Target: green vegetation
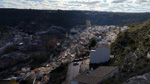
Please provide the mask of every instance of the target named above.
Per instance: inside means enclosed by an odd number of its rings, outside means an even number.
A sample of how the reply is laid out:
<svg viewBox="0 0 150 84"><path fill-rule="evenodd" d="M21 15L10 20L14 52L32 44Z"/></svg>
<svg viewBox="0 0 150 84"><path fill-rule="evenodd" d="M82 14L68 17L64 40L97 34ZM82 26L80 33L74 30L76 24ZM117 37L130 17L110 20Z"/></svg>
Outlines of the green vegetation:
<svg viewBox="0 0 150 84"><path fill-rule="evenodd" d="M90 49L95 46L96 46L97 42L97 40L93 38L92 40L91 38L89 45L89 49Z"/></svg>
<svg viewBox="0 0 150 84"><path fill-rule="evenodd" d="M118 36L117 41L111 44L111 54L114 54L115 56L115 61L110 65L118 66L119 68L119 73L105 81L104 84L110 84L108 83L114 84L118 84L122 83L126 80L134 76L141 75L150 71L150 58L147 57L147 55L150 51L150 32L150 21L147 21L140 25L136 26L132 25L131 28L124 32L119 33Z"/></svg>
<svg viewBox="0 0 150 84"><path fill-rule="evenodd" d="M89 56L89 51L83 51L85 52L81 52L79 55L79 57Z"/></svg>
<svg viewBox="0 0 150 84"><path fill-rule="evenodd" d="M133 24L129 27L132 28L136 27L135 26L135 24Z"/></svg>

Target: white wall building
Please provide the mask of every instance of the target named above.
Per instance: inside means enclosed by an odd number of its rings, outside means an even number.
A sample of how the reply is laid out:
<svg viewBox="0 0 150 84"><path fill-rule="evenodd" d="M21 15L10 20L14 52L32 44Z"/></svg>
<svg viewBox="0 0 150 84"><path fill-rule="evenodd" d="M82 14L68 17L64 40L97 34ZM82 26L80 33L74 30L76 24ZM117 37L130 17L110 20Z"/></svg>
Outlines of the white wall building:
<svg viewBox="0 0 150 84"><path fill-rule="evenodd" d="M26 68L22 68L22 72L29 72L30 71L30 67L24 67Z"/></svg>
<svg viewBox="0 0 150 84"><path fill-rule="evenodd" d="M127 26L123 26L121 29L121 31L125 31L126 30L130 28Z"/></svg>
<svg viewBox="0 0 150 84"><path fill-rule="evenodd" d="M93 64L103 63L109 61L110 57L110 47L104 45L100 46L102 47L96 48L96 50L91 50L90 53L90 63Z"/></svg>

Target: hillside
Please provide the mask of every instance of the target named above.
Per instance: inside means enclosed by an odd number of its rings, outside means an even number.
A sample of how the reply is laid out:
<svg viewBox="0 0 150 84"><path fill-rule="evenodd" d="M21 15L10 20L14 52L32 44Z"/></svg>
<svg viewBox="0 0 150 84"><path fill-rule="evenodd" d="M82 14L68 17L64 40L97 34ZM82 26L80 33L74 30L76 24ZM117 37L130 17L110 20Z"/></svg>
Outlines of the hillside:
<svg viewBox="0 0 150 84"><path fill-rule="evenodd" d="M122 25L134 23L140 23L150 19L150 13L127 13L111 12L107 12L89 11L73 11L53 10L40 10L22 9L2 9L1 7L0 12L0 25L2 26L6 26L13 27L20 30L31 33L35 33L37 30L37 32L49 29L53 26L56 26L61 28L62 31L62 27L66 32L69 32L70 28L71 28L78 25L85 25L85 20L91 20L92 24L95 25Z"/></svg>
<svg viewBox="0 0 150 84"><path fill-rule="evenodd" d="M106 81L104 84L109 84L111 81L111 84L119 84L124 82L128 79L134 76L141 75L142 75L149 72L150 70L150 51L150 32L150 21L146 21L148 22L144 22L144 23L137 26L132 25L127 31L119 33L117 38L116 42L112 43L111 46L111 53L115 55L115 59L113 60L112 65L119 66L119 73L114 76Z"/></svg>

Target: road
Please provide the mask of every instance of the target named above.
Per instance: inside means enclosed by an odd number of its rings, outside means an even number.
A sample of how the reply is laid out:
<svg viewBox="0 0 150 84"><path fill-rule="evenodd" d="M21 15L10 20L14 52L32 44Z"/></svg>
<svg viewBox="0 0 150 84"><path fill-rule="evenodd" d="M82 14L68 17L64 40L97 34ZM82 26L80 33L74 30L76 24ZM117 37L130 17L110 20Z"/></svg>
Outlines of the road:
<svg viewBox="0 0 150 84"><path fill-rule="evenodd" d="M71 63L68 67L68 69L66 81L70 82L68 81L70 81L79 74L85 72L83 71L89 70L89 59L87 59L85 60L77 62L80 64L78 65L73 65L73 63Z"/></svg>
<svg viewBox="0 0 150 84"><path fill-rule="evenodd" d="M79 65L73 65L73 63L72 63L68 66L67 79L65 80L70 81L71 80L79 74L80 66L82 62L81 61L77 63L79 63Z"/></svg>

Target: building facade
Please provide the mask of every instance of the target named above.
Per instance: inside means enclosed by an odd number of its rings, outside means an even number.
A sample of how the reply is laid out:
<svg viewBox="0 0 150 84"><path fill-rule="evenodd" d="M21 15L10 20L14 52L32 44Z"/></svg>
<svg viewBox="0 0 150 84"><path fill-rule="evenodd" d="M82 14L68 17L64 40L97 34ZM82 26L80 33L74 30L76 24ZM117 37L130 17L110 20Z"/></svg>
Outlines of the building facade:
<svg viewBox="0 0 150 84"><path fill-rule="evenodd" d="M96 64L103 63L109 61L110 57L110 47L106 46L102 46L98 48L95 49L97 50L91 50L90 53L90 63L92 64Z"/></svg>

